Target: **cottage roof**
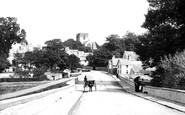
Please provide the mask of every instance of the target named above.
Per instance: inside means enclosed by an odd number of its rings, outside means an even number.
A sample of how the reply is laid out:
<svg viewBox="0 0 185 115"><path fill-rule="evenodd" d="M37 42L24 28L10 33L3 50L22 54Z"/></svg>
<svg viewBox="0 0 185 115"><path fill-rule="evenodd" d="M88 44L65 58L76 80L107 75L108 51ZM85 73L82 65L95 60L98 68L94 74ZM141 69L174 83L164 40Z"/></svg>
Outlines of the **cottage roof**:
<svg viewBox="0 0 185 115"><path fill-rule="evenodd" d="M140 61L130 61L132 65L132 68L134 72L140 72L142 69L143 71L142 62Z"/></svg>
<svg viewBox="0 0 185 115"><path fill-rule="evenodd" d="M126 59L120 59L117 63L117 64L120 63L120 65L132 65L130 61Z"/></svg>
<svg viewBox="0 0 185 115"><path fill-rule="evenodd" d="M123 59L133 60L137 60L139 56L133 51L125 51L123 57Z"/></svg>
<svg viewBox="0 0 185 115"><path fill-rule="evenodd" d="M153 71L145 70L140 70L140 73L145 74L151 74L152 72Z"/></svg>
<svg viewBox="0 0 185 115"><path fill-rule="evenodd" d="M132 70L135 72L139 72L143 69L142 66L138 65L133 65Z"/></svg>
<svg viewBox="0 0 185 115"><path fill-rule="evenodd" d="M151 71L155 71L156 69L156 67L151 67L153 68L148 68L144 70Z"/></svg>
<svg viewBox="0 0 185 115"><path fill-rule="evenodd" d="M146 75L134 75L134 74L130 77L133 79L139 76L140 76L140 79L144 79L146 81L150 81L152 78L150 76Z"/></svg>

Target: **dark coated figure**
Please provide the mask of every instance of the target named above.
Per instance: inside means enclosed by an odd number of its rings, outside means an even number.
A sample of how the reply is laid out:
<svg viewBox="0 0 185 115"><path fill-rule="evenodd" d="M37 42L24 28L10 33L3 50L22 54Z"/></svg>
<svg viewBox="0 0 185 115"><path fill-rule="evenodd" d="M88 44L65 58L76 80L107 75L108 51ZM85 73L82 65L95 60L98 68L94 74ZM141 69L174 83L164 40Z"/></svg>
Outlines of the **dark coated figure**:
<svg viewBox="0 0 185 115"><path fill-rule="evenodd" d="M135 87L135 92L139 92L140 90L139 91L140 85L140 76L139 76L134 79Z"/></svg>
<svg viewBox="0 0 185 115"><path fill-rule="evenodd" d="M94 81L90 81L88 82L89 92L92 92L92 88L94 85Z"/></svg>
<svg viewBox="0 0 185 115"><path fill-rule="evenodd" d="M85 88L88 84L87 80L87 76L85 74L84 81L84 90L85 92Z"/></svg>

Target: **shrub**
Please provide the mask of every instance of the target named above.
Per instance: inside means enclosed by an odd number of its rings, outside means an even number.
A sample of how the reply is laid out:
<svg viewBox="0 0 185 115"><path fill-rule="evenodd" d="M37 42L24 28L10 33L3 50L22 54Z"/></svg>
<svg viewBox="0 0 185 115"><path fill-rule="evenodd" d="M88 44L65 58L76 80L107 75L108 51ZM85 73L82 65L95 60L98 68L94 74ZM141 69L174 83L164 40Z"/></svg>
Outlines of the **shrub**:
<svg viewBox="0 0 185 115"><path fill-rule="evenodd" d="M185 51L181 52L177 52L174 56L168 55L170 56L165 56L164 59L161 59L161 62L157 69L156 74L152 75L154 76L152 81L152 85L155 86L160 86L164 87L173 88L184 89L185 85Z"/></svg>
<svg viewBox="0 0 185 115"><path fill-rule="evenodd" d="M153 72L151 77L153 78L151 81L151 85L157 87L163 87L164 75L164 69L161 67L159 66L157 67L155 72Z"/></svg>
<svg viewBox="0 0 185 115"><path fill-rule="evenodd" d="M19 77L20 78L28 78L29 76L30 71L28 70L24 70L18 67L17 67L15 71L15 75Z"/></svg>
<svg viewBox="0 0 185 115"><path fill-rule="evenodd" d="M35 68L33 71L34 76L32 77L40 78L38 77L43 77L45 72L46 72L46 68L44 67L40 67L42 68Z"/></svg>

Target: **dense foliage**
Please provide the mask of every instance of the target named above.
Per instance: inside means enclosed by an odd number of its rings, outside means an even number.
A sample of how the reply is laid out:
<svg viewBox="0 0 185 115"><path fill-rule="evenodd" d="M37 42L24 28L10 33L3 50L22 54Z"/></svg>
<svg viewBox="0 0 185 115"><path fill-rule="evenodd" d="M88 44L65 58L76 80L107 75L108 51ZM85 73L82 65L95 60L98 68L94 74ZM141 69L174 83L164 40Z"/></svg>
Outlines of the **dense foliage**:
<svg viewBox="0 0 185 115"><path fill-rule="evenodd" d="M60 39L54 39L45 42L46 46L41 49L36 48L32 51L25 52L24 54L22 53L16 53L14 62L17 69L16 68L16 73L19 74L25 74L21 76L25 76L29 73L34 73L34 76L38 77L40 76L41 78L44 73L45 72L49 70L50 71L61 71L65 69L75 69L79 67L80 67L79 61L81 60L74 55L69 55L65 52L63 43L62 43Z"/></svg>
<svg viewBox="0 0 185 115"><path fill-rule="evenodd" d="M106 67L108 64L108 60L112 58L113 54L114 55L117 57L122 57L124 53L125 49L124 39L122 39L117 35L111 35L106 38L106 40L107 42L102 45L99 49L94 51L93 54L94 55L89 55L87 58L88 62L89 60L89 65L95 67L95 66L100 67Z"/></svg>
<svg viewBox="0 0 185 115"><path fill-rule="evenodd" d="M161 86L170 88L174 88L185 89L185 51L181 52L176 53L174 56L168 55L170 56L165 56L165 58L160 60L162 61L161 62L159 66L158 67L157 71L159 71L160 75L154 79L153 80L152 82L154 86ZM157 72L156 73L157 75ZM156 82L157 81L159 82Z"/></svg>
<svg viewBox="0 0 185 115"><path fill-rule="evenodd" d="M138 41L138 35L137 35L132 32L127 32L123 37L123 38L125 45L125 50L128 51L134 51L136 49L135 46L135 45Z"/></svg>
<svg viewBox="0 0 185 115"><path fill-rule="evenodd" d="M65 47L69 47L71 49L75 49L81 51L88 52L92 52L91 48L89 47L85 47L81 42L77 41L76 41L73 39L69 39L65 41L64 40L63 44Z"/></svg>
<svg viewBox="0 0 185 115"><path fill-rule="evenodd" d="M149 30L148 34L142 35L140 37L140 44L137 44L137 46L136 53L140 55L141 59L151 66L157 66L160 61L160 57L164 57L164 56L169 54L174 55L176 51L182 51L185 47L185 20L184 16L185 12L185 1L183 0L148 0L150 7L146 16L145 23L144 21L143 27Z"/></svg>
<svg viewBox="0 0 185 115"><path fill-rule="evenodd" d="M117 35L111 35L107 37L106 40L107 41L105 44L104 43L102 47L104 47L101 49L105 49L111 52L111 54L116 56L117 57L122 57L124 53L125 49L125 44L123 39L122 39Z"/></svg>
<svg viewBox="0 0 185 115"><path fill-rule="evenodd" d="M96 67L106 67L108 63L108 61L112 56L109 50L102 48L99 49L93 52L93 55L90 55L85 58L89 61L89 65L94 67L98 66Z"/></svg>
<svg viewBox="0 0 185 115"><path fill-rule="evenodd" d="M17 19L13 17L5 17L7 18L1 17L0 20L0 72L1 72L5 69L9 67L10 64L9 63L7 59L9 56L9 50L11 49L12 45L12 44L21 43L26 43L25 36L26 38L26 33L24 29L21 29L19 24L17 24Z"/></svg>
<svg viewBox="0 0 185 115"><path fill-rule="evenodd" d="M80 63L80 59L76 56L73 54L68 56L68 61L69 69L71 70L75 70L76 68L80 68L81 67Z"/></svg>
<svg viewBox="0 0 185 115"><path fill-rule="evenodd" d="M139 41L139 42L135 44L135 51L140 57L140 58L144 63L146 65L150 67L154 67L154 66L158 69L154 72L153 77L153 82L152 80L153 85L177 88L177 84L182 80L177 79L177 76L184 76L184 73L180 70L183 68L176 68L173 67L176 62L177 56L181 61L180 55L177 55L176 52L182 52L185 48L185 15L184 17L185 11L185 1L183 0L148 0L149 4L150 7L146 16L145 22L143 23L142 27L148 29L148 32L138 37ZM163 61L160 60L162 59ZM171 65L173 66L168 66Z"/></svg>

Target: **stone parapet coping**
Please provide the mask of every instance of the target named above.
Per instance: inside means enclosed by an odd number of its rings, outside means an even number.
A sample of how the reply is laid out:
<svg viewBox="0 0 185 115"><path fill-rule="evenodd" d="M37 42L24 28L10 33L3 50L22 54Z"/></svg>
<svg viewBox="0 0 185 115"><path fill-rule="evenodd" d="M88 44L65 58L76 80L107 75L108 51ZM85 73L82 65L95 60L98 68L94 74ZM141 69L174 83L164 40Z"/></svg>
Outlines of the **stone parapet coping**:
<svg viewBox="0 0 185 115"><path fill-rule="evenodd" d="M27 89L18 91L11 93L5 94L0 96L0 101L3 100L11 98L17 97L28 94L34 92L44 89L48 87L56 85L62 83L69 81L73 79L77 79L75 78L65 78L67 79L63 79L54 81L41 85Z"/></svg>

